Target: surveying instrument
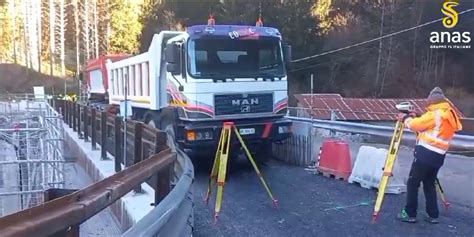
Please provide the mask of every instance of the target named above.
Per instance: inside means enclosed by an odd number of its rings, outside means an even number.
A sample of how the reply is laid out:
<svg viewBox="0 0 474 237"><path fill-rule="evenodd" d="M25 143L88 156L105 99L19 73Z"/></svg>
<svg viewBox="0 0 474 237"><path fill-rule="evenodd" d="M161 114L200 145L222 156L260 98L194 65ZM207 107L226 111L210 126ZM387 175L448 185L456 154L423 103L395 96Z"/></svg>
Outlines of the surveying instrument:
<svg viewBox="0 0 474 237"><path fill-rule="evenodd" d="M251 163L256 173L263 185L267 193L271 199L275 208L278 206L278 200L275 199L270 190L249 151L236 127L233 122L225 122L222 129L218 145L212 170L209 179L209 184L205 200L206 204L208 204L210 197L213 184L216 183L217 187L216 200L214 216L214 222L216 222L219 215L221 209L223 190L226 176L227 164L229 157L230 146L232 134L233 130L241 145L244 149L246 153L247 157Z"/></svg>
<svg viewBox="0 0 474 237"><path fill-rule="evenodd" d="M393 168L398 152L405 127L404 122L397 120L394 131L388 151L386 162L383 169L383 174L379 185L377 197L372 217L372 223L375 223L379 215L388 182L390 177L393 176ZM396 105L397 110L405 114L413 114L415 110L413 105L408 102L404 102ZM446 199L444 192L438 179L437 178L435 184L438 192L441 200L446 210L450 204Z"/></svg>

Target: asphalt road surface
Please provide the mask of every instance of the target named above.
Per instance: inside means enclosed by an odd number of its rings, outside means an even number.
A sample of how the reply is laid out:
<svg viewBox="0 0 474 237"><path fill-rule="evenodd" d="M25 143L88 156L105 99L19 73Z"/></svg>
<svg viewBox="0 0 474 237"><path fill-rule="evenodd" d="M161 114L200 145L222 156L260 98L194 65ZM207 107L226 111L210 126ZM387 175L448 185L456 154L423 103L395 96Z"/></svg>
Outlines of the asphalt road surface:
<svg viewBox="0 0 474 237"><path fill-rule="evenodd" d="M424 222L424 197L420 193L419 202L419 222L415 224L402 223L396 220L396 215L404 205L406 194L386 196L379 219L376 224L371 224L371 217L376 196L376 191L362 188L357 185L305 172L303 167L288 166L280 162L271 161L262 171L272 191L279 201L279 209L273 209L272 203L252 168L245 163L234 164L230 169L229 178L225 184L223 206L217 223L213 224L214 198L207 207L203 201L207 188L209 167L196 167L196 178L194 190L196 204L195 211L195 227L194 236L474 236L474 215L472 203L474 191L473 179L474 175L474 159L456 157L446 163L443 173L446 178L444 184L448 197L454 199L448 213L441 208L440 224L435 225ZM402 151L401 165L406 174L409 165L410 151Z"/></svg>

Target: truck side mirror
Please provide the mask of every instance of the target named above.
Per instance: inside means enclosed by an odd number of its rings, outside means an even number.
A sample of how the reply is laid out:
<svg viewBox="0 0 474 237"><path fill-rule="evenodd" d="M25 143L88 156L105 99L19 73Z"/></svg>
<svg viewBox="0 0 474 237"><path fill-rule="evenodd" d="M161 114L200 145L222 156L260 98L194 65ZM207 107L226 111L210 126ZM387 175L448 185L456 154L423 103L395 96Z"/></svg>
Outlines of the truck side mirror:
<svg viewBox="0 0 474 237"><path fill-rule="evenodd" d="M167 71L173 74L173 75L177 75L181 74L181 60L180 55L181 57L180 50L181 50L180 45L177 44L173 42L166 45L165 54L165 58L167 66Z"/></svg>
<svg viewBox="0 0 474 237"><path fill-rule="evenodd" d="M287 64L291 63L292 55L292 50L291 45L287 43L283 43L282 46L283 55L283 59L285 63L286 64Z"/></svg>

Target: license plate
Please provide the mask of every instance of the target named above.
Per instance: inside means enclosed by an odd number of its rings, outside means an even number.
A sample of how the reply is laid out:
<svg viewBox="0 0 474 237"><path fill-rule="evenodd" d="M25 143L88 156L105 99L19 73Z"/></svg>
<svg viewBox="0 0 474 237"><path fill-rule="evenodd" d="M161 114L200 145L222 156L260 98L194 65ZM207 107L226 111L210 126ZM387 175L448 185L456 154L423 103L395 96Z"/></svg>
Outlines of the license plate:
<svg viewBox="0 0 474 237"><path fill-rule="evenodd" d="M239 129L239 133L242 135L246 135L255 134L255 129L253 128L241 128L243 129Z"/></svg>

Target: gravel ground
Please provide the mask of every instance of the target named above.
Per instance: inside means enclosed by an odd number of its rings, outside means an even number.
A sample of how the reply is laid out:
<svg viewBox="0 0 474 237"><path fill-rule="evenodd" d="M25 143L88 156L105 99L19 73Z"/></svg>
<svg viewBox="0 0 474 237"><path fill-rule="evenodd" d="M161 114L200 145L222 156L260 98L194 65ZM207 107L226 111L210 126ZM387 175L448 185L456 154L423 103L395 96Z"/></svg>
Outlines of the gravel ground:
<svg viewBox="0 0 474 237"><path fill-rule="evenodd" d="M425 223L422 219L424 212L424 197L420 195L419 223L414 224L400 223L395 217L405 203L405 194L397 195L387 195L385 199L379 220L376 224L371 224L371 216L376 195L375 190L364 189L356 185L308 173L301 167L288 166L280 162L271 161L262 171L272 191L279 201L279 209L274 209L270 200L251 167L245 163L235 164L230 168L231 172L225 186L223 206L217 224L212 223L214 199L207 205L202 201L207 190L208 174L208 168L196 167L196 181L194 186L196 206L195 211L195 236L351 236L473 236L474 230L474 213L472 207L465 203L453 202L448 212L441 210L440 224L436 225ZM456 187L464 191L462 196L473 197L474 187L470 178L471 187ZM469 170L471 176L473 166ZM406 166L404 161L401 166ZM474 164L470 160L469 165Z"/></svg>

